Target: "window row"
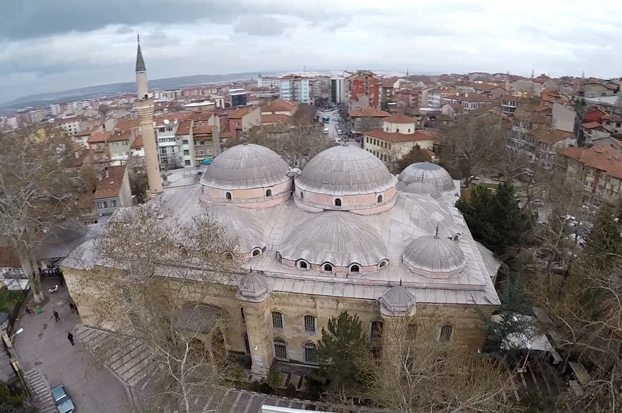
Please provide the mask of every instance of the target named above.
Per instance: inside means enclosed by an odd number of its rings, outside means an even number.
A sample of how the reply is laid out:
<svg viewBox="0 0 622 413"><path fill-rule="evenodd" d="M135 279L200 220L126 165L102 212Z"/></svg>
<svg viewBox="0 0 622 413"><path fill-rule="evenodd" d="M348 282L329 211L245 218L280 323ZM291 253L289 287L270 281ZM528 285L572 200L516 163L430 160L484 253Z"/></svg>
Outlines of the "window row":
<svg viewBox="0 0 622 413"><path fill-rule="evenodd" d="M382 321L375 321L371 323L370 336L371 341L378 341L382 336L383 326L384 326ZM317 328L317 318L311 315L305 315L303 319L304 331L310 333L315 333ZM441 327L438 337L438 341L443 342L447 342L451 340L453 332L453 325L447 324ZM277 311L271 312L272 318L272 322L273 328L280 329L284 329L284 319L283 314ZM407 335L409 339L414 340L417 334L417 324L409 324L408 326Z"/></svg>
<svg viewBox="0 0 622 413"><path fill-rule="evenodd" d="M271 189L267 189L265 192L265 197L271 197L272 195L272 191ZM232 198L232 193L230 192L226 192L225 195L225 197L227 200L231 200Z"/></svg>
<svg viewBox="0 0 622 413"><path fill-rule="evenodd" d="M299 259L296 263L296 267L302 269L311 269L311 264L303 259ZM335 266L331 263L327 262L320 265L320 269L325 272L332 272ZM357 273L361 272L361 265L354 263L348 267L348 273ZM388 264L388 260L382 260L378 265L378 269L385 268ZM282 263L282 256L277 251L277 260Z"/></svg>
<svg viewBox="0 0 622 413"><path fill-rule="evenodd" d="M343 206L342 205L342 201L341 198L335 198L333 201L334 206L339 207ZM382 203L384 198L383 199L383 195L378 195L377 198L377 203ZM303 199L304 201L304 192L302 191L299 192L300 199Z"/></svg>
<svg viewBox="0 0 622 413"><path fill-rule="evenodd" d="M305 363L314 364L318 364L318 356L317 347L315 343L307 342L303 344L303 354ZM280 338L274 338L274 345L275 357L280 360L287 361L289 360L287 342Z"/></svg>

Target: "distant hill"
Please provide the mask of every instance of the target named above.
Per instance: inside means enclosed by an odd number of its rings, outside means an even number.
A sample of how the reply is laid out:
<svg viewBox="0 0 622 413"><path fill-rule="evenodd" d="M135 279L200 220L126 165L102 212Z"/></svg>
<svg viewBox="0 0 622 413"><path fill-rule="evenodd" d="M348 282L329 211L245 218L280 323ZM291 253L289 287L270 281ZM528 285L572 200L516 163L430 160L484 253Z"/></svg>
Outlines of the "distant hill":
<svg viewBox="0 0 622 413"><path fill-rule="evenodd" d="M94 86L64 91L31 95L14 100L0 105L1 112L7 112L30 106L33 107L42 107L47 106L53 103L61 103L76 100L83 100L105 95L111 95L117 93L129 93L136 92L136 82L128 82ZM257 76L257 73L240 73L216 75L199 75L171 78L150 80L148 82L150 90L161 89L173 89L192 85L210 83L229 82L239 80L246 80Z"/></svg>

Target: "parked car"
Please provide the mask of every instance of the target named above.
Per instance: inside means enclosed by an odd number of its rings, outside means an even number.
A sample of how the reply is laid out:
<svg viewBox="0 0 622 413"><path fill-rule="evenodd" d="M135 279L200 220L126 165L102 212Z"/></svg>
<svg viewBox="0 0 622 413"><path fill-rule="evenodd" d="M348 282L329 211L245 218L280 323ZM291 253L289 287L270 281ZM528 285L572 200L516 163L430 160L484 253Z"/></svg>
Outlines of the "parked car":
<svg viewBox="0 0 622 413"><path fill-rule="evenodd" d="M342 130L340 129L338 129L337 132L338 135L342 135Z"/></svg>
<svg viewBox="0 0 622 413"><path fill-rule="evenodd" d="M329 132L329 128L324 128L324 134L328 134Z"/></svg>
<svg viewBox="0 0 622 413"><path fill-rule="evenodd" d="M60 384L53 388L52 389L52 393L59 413L71 413L75 412L75 407L73 402L66 392L63 384Z"/></svg>

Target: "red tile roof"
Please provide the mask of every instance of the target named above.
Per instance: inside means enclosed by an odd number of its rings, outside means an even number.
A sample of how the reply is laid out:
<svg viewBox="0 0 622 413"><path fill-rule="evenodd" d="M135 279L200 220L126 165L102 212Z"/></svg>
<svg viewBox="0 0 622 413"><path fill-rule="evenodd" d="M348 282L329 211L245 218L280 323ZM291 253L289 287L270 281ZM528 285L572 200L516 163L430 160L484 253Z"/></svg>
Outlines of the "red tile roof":
<svg viewBox="0 0 622 413"><path fill-rule="evenodd" d="M395 143L418 141L427 140L432 140L436 139L434 134L428 131L417 131L414 133L409 134L395 133L390 133L379 129L375 129L364 133L364 135L390 142Z"/></svg>
<svg viewBox="0 0 622 413"><path fill-rule="evenodd" d="M245 115L249 113L250 109L251 108L244 107L243 108L239 108L227 116L227 119L242 119Z"/></svg>
<svg viewBox="0 0 622 413"><path fill-rule="evenodd" d="M415 119L412 118L401 114L396 114L398 115L394 115L384 118L383 120L384 122L399 123L415 123Z"/></svg>
<svg viewBox="0 0 622 413"><path fill-rule="evenodd" d="M185 120L181 122L180 122L177 128L176 135L189 135L192 127L193 121L191 120Z"/></svg>
<svg viewBox="0 0 622 413"><path fill-rule="evenodd" d="M91 135L93 133L93 129L88 129L80 132L78 132L73 135L74 137L87 136Z"/></svg>
<svg viewBox="0 0 622 413"><path fill-rule="evenodd" d="M597 122L589 122L587 123L582 124L582 127L586 129L594 129L602 126Z"/></svg>
<svg viewBox="0 0 622 413"><path fill-rule="evenodd" d="M87 143L92 144L103 143L107 142L111 134L111 132L97 132L93 134L92 134L90 138L87 141Z"/></svg>
<svg viewBox="0 0 622 413"><path fill-rule="evenodd" d="M281 114L271 114L269 115L261 115L261 124L267 124L284 123L288 122L291 118L289 115Z"/></svg>
<svg viewBox="0 0 622 413"><path fill-rule="evenodd" d="M355 110L349 111L348 115L351 117L378 117L385 118L391 116L390 113L380 110L373 108L369 107L361 110Z"/></svg>
<svg viewBox="0 0 622 413"><path fill-rule="evenodd" d="M21 268L21 264L18 255L12 247L0 247L0 267L17 268Z"/></svg>
<svg viewBox="0 0 622 413"><path fill-rule="evenodd" d="M131 148L139 148L143 147L143 138L142 134L136 136L132 144L131 143Z"/></svg>
<svg viewBox="0 0 622 413"><path fill-rule="evenodd" d="M137 119L118 118L116 124L114 128L120 130L130 130L139 127L139 123L138 119Z"/></svg>
<svg viewBox="0 0 622 413"><path fill-rule="evenodd" d="M576 160L586 166L604 171L610 176L618 179L622 179L622 154L613 148L607 145L600 145L589 148L580 148L574 147L566 148L559 152L563 155Z"/></svg>
<svg viewBox="0 0 622 413"><path fill-rule="evenodd" d="M122 131L117 131L112 133L108 140L108 142L110 142L129 141L131 137L131 133L130 131L126 131L120 132Z"/></svg>
<svg viewBox="0 0 622 413"><path fill-rule="evenodd" d="M102 170L102 180L97 182L97 188L93 197L95 200L109 198L118 197L121 189L126 168L124 164L123 166L108 166L108 177L106 177L106 172Z"/></svg>
<svg viewBox="0 0 622 413"><path fill-rule="evenodd" d="M388 78L390 79L386 79L382 80L382 84L381 87L386 88L393 88L398 79L399 78Z"/></svg>
<svg viewBox="0 0 622 413"><path fill-rule="evenodd" d="M264 112L292 111L297 106L295 103L282 99L276 99L267 106L261 109L263 113Z"/></svg>

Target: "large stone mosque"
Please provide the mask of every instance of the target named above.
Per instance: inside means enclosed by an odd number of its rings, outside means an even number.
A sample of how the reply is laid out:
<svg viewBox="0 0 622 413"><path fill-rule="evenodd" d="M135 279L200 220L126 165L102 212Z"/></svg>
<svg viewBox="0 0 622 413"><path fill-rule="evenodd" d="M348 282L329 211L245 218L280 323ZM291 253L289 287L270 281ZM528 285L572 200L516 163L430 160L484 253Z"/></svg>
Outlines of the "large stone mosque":
<svg viewBox="0 0 622 413"><path fill-rule="evenodd" d="M372 340L381 334L383 323L406 315L414 320L434 320L438 325L438 341L456 341L475 351L482 346L484 337L475 308L490 313L500 301L493 285L499 264L483 246L474 241L460 213L454 206L460 187L441 166L427 162L410 165L396 178L373 153L351 146L336 146L323 151L308 162L302 171L289 166L279 155L268 148L252 144L242 144L225 150L215 158L197 185L170 192L162 192L155 177L150 176L150 187L166 213L178 217L209 213L225 227L225 234L236 239L246 273L223 285L197 283L196 294L208 305L216 307L238 321L221 327L227 352L250 355L253 374L265 375L273 361L317 364L316 345L329 319L345 310L358 316ZM61 264L73 297L80 307L84 323L89 324L89 297L74 287L93 243L87 242L78 248ZM150 101L145 85L139 86L144 95L138 104L148 108ZM147 120L141 121L144 135L154 138ZM147 163L154 162L153 155L145 139ZM147 82L142 73L137 80Z"/></svg>

